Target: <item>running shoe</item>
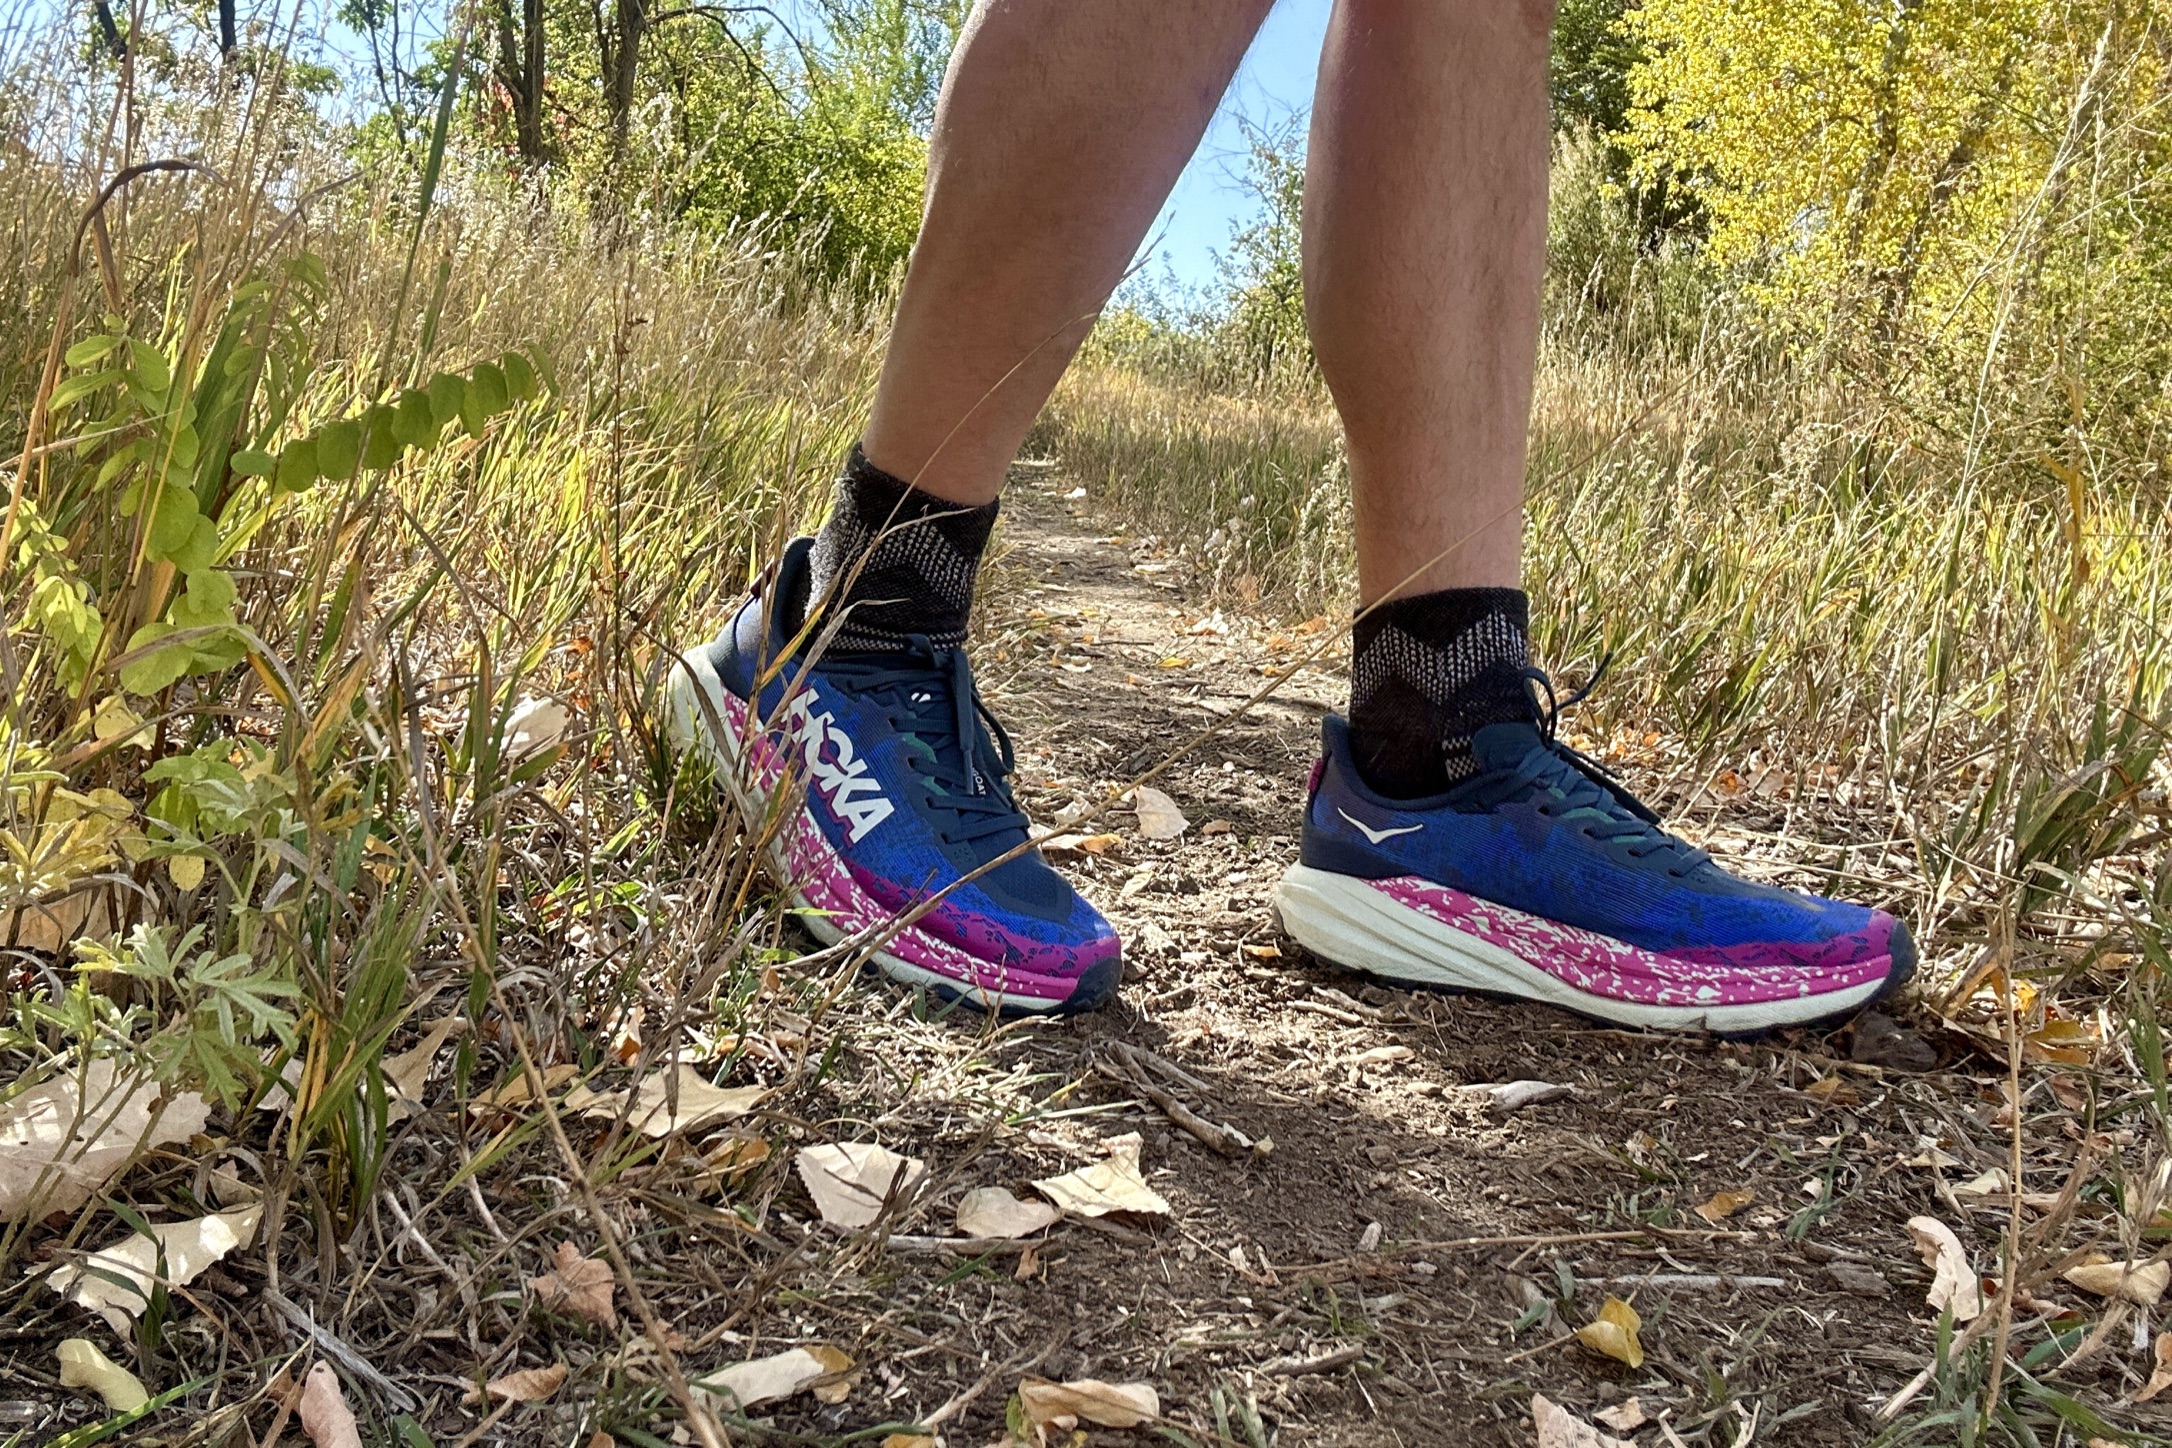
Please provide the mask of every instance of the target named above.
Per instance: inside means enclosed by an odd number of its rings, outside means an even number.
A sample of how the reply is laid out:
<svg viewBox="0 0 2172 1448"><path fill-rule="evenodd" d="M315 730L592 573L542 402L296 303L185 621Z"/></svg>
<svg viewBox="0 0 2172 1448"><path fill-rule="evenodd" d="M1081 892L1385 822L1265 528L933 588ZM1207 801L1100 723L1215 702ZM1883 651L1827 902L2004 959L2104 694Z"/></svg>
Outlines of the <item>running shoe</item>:
<svg viewBox="0 0 2172 1448"><path fill-rule="evenodd" d="M701 750L747 821L770 838L771 866L792 894L808 930L825 943L864 939L876 944L872 959L891 979L1006 1014L1066 1014L1095 1009L1113 996L1122 970L1115 930L1027 842L1030 829L1009 788L1012 746L981 702L964 652L915 637L897 652L825 654L814 649L819 630L807 628L810 539L800 538L717 641L683 655L670 680L669 721L679 746Z"/></svg>
<svg viewBox="0 0 2172 1448"><path fill-rule="evenodd" d="M1545 1002L1612 1024L1741 1035L1844 1019L1903 982L1916 956L1905 926L1885 912L1741 880L1659 825L1656 816L1594 762L1554 739L1554 709L1536 723L1499 723L1480 729L1471 742L1479 772L1439 796L1409 801L1386 800L1366 787L1352 761L1347 723L1331 715L1325 722L1325 753L1312 773L1299 857L1278 886L1277 906L1287 933L1324 960L1403 983Z"/></svg>

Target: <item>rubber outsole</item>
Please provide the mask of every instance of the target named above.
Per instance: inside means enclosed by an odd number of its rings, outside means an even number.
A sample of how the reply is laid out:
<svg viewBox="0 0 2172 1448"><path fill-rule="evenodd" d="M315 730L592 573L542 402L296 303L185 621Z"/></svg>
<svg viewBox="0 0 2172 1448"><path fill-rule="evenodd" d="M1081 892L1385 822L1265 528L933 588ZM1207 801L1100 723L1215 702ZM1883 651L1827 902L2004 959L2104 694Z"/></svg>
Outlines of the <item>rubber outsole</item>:
<svg viewBox="0 0 2172 1448"><path fill-rule="evenodd" d="M710 765L724 795L753 830L769 819L773 801L742 764L740 740L733 735L723 681L706 659L697 654L681 656L667 680L668 725L680 749L698 749ZM963 1005L1004 1019L1071 1016L1097 1010L1114 996L1122 978L1121 955L1086 968L1069 994L1061 999L979 990L876 947L867 962L895 983L923 989L945 1004ZM782 830L772 830L765 854L771 875L789 892L801 926L827 947L845 944L861 933L841 929L804 894L786 855ZM805 816L805 804L796 807Z"/></svg>
<svg viewBox="0 0 2172 1448"><path fill-rule="evenodd" d="M1890 993L1912 976L1916 953L1904 929L1896 927L1888 969L1881 978L1847 990L1734 1005L1660 1005L1615 999L1580 990L1496 943L1459 931L1391 898L1365 880L1299 865L1290 866L1276 892L1276 908L1285 931L1315 957L1337 966L1404 985L1510 1001L1548 1004L1605 1025L1661 1030L1706 1032L1727 1039L1752 1039L1775 1030L1839 1024Z"/></svg>

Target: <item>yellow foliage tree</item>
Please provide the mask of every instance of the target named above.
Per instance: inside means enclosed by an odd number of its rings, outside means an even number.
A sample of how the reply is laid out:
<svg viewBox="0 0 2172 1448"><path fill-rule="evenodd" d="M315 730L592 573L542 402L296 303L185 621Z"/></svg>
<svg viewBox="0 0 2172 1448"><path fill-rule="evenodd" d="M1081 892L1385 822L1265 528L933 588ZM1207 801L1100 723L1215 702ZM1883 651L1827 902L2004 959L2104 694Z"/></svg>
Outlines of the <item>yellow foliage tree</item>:
<svg viewBox="0 0 2172 1448"><path fill-rule="evenodd" d="M1623 21L1642 44L1625 139L1643 179L1665 176L1695 192L1710 222L1710 254L1721 263L1765 266L1763 291L1812 320L1854 320L1889 338L1913 308L1949 327L1973 306L1986 324L1999 299L1983 280L2012 262L2038 267L2057 246L2078 184L2100 200L2123 164L2162 191L2166 23L2159 0L1647 0Z"/></svg>

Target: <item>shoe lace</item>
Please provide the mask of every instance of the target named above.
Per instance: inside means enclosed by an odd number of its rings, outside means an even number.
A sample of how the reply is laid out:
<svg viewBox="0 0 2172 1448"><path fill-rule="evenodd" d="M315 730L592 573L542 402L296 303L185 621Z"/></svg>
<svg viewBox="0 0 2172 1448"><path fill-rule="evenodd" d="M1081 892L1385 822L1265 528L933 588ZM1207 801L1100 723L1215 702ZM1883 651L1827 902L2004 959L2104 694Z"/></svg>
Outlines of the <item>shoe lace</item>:
<svg viewBox="0 0 2172 1448"><path fill-rule="evenodd" d="M908 762L923 784L926 803L937 816L936 830L947 843L967 843L999 836L1015 837L1029 826L1010 793L1007 780L1015 765L1014 745L982 700L963 649L934 646L924 635L910 635L900 653L828 655L822 662L822 673L837 686L880 703L905 744Z"/></svg>
<svg viewBox="0 0 2172 1448"><path fill-rule="evenodd" d="M1544 693L1537 726L1544 747L1530 751L1516 767L1474 781L1489 802L1519 797L1531 792L1559 796L1556 802L1539 806L1542 813L1572 823L1589 836L1620 845L1630 858L1668 857L1670 873L1686 873L1707 861L1710 856L1662 828L1658 815L1631 794L1623 781L1597 760L1558 737L1561 715L1584 700L1601 682L1612 659L1608 654L1582 686L1565 697L1559 696L1549 675L1534 667L1523 670L1524 677Z"/></svg>

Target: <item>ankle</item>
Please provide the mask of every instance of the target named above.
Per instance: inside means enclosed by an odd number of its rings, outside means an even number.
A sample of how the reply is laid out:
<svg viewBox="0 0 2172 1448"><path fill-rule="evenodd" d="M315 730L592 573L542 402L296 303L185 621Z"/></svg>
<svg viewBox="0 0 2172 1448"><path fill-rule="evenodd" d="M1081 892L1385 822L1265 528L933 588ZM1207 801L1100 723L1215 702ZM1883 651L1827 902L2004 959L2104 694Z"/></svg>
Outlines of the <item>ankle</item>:
<svg viewBox="0 0 2172 1448"><path fill-rule="evenodd" d="M921 635L940 648L964 643L981 558L999 510L996 502L970 508L927 493L869 463L857 445L836 484L832 514L816 536L811 558L810 607L843 613L830 648L845 651L877 651L898 647L910 636Z"/></svg>
<svg viewBox="0 0 2172 1448"><path fill-rule="evenodd" d="M1459 588L1401 598L1376 606L1356 623L1353 633L1351 744L1358 771L1369 787L1390 798L1411 799L1440 793L1476 773L1470 737L1489 724L1535 720L1536 712L1524 674L1528 666L1528 600L1521 590L1506 588Z"/></svg>

